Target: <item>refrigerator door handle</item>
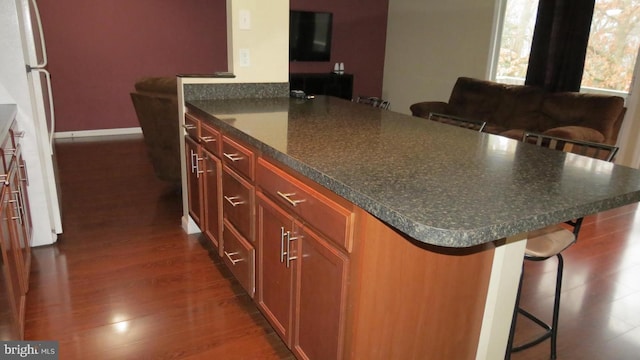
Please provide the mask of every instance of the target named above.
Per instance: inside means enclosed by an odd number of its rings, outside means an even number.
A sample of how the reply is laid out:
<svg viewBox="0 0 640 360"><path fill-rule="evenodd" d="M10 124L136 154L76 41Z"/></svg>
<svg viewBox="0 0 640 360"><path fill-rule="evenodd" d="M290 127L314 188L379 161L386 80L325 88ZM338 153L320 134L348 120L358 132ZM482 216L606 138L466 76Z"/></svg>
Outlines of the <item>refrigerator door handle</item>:
<svg viewBox="0 0 640 360"><path fill-rule="evenodd" d="M46 81L48 95L49 109L49 114L50 114L48 127L49 133L48 135L49 139L49 148L50 154L53 154L53 138L55 130L55 114L53 100L53 96L51 82L51 76L48 70L40 68L29 68L33 72L40 72L44 74Z"/></svg>
<svg viewBox="0 0 640 360"><path fill-rule="evenodd" d="M44 40L44 34L40 14L38 6L36 0L30 0L32 6L33 12L35 15L38 32L40 38L40 42L42 54L42 61L37 63L37 64L31 68L42 68L46 67L48 62L47 58L46 47Z"/></svg>

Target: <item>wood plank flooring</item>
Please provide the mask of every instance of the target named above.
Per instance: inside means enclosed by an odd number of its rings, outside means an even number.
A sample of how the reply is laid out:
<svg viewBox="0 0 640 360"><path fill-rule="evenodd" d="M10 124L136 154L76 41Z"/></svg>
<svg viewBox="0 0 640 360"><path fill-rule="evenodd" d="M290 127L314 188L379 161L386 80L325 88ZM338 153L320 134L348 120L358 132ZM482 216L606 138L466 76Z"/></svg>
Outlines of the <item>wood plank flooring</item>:
<svg viewBox="0 0 640 360"><path fill-rule="evenodd" d="M89 141L59 142L56 146L61 186L64 232L55 246L34 248L30 288L28 295L25 338L36 340L59 340L61 359L288 359L293 357L218 257L209 253L207 245L200 237L186 235L180 226L181 200L175 188L155 179L140 136L109 141Z"/></svg>
<svg viewBox="0 0 640 360"><path fill-rule="evenodd" d="M104 140L58 141L56 146L61 183L64 232L56 245L34 248L30 288L27 301L26 338L33 340L58 340L60 344L60 359L290 359L294 358L216 255L211 255L202 237L185 235L180 226L181 202L174 188L156 179L146 155L141 136L130 136ZM558 359L640 359L640 211L633 205L587 217L578 243L565 252L565 273L558 352ZM522 304L537 313L551 309L554 261L526 264ZM512 359L548 359L549 341L514 355ZM536 329L521 319L517 333L518 338L529 335ZM436 353L430 359L439 359Z"/></svg>

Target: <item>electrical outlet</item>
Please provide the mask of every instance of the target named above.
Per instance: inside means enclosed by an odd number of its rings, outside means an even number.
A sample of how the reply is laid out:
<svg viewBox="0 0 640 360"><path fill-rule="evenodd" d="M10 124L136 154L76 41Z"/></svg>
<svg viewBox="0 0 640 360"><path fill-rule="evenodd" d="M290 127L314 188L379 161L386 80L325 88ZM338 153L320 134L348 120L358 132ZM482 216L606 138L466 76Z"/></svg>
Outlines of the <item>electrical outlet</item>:
<svg viewBox="0 0 640 360"><path fill-rule="evenodd" d="M246 48L242 48L240 49L239 50L239 66L242 67L250 67L251 62L250 59L250 50Z"/></svg>

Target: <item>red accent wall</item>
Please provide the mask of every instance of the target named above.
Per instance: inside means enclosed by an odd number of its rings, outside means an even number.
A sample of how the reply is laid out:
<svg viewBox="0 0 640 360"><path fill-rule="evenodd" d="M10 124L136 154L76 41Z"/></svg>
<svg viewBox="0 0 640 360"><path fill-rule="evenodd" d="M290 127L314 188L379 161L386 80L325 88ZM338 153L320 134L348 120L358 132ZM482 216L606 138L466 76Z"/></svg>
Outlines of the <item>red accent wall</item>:
<svg viewBox="0 0 640 360"><path fill-rule="evenodd" d="M174 76L181 73L208 73L227 70L226 31L226 0L120 0L98 1L76 0L38 0L47 45L56 114L56 132L135 127L139 126L129 95L136 79L146 76Z"/></svg>
<svg viewBox="0 0 640 360"><path fill-rule="evenodd" d="M324 11L333 13L333 29L331 58L329 62L290 62L290 72L300 72L323 73L332 72L335 62L344 62L345 72L354 74L354 97L360 95L381 96L382 90L386 37L388 5L389 0L327 0L319 1L297 0L290 0L290 8L293 10Z"/></svg>
<svg viewBox="0 0 640 360"><path fill-rule="evenodd" d="M49 57L49 68L52 78L56 116L56 132L61 132L135 127L139 126L129 95L136 79L146 76L174 76L178 74L208 73L227 70L226 31L226 0L120 0L98 1L76 0L38 0ZM354 74L354 95L381 96L382 87L388 4L388 0L327 0L311 2L307 0L290 0L291 9L302 10L329 11L334 14L333 27L332 56L330 62L290 63L290 72L331 72L335 62L344 62L346 72Z"/></svg>

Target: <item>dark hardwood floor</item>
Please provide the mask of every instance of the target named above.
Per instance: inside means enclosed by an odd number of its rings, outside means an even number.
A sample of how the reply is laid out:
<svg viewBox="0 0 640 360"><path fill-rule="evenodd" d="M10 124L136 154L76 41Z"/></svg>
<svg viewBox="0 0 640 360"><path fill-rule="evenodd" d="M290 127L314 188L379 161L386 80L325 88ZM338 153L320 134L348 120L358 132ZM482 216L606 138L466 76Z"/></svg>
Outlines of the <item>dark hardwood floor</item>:
<svg viewBox="0 0 640 360"><path fill-rule="evenodd" d="M60 359L286 359L293 357L218 257L209 253L202 238L186 235L181 228L181 199L175 188L156 179L147 157L141 137L133 136L107 141L59 141L56 146L62 197L64 232L55 246L34 248L26 317L26 338L34 340L58 340L60 344Z"/></svg>
<svg viewBox="0 0 640 360"><path fill-rule="evenodd" d="M97 140L59 141L56 146L61 182L64 232L56 245L34 248L30 287L27 303L26 336L27 340L59 340L61 359L289 359L293 357L217 256L210 253L202 237L184 234L180 225L181 201L174 188L156 179L146 155L141 136L132 136ZM587 217L578 243L565 252L565 272L558 354L558 359L640 359L640 247L637 240L640 234L640 211L633 205ZM526 263L522 304L537 313L551 309L554 260L541 263ZM547 359L549 348L548 341L531 349L515 354L512 359ZM518 338L531 334L534 328L521 319L517 331Z"/></svg>

